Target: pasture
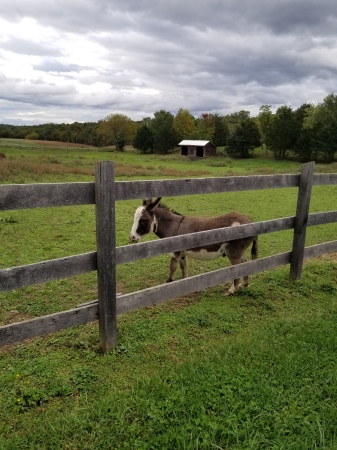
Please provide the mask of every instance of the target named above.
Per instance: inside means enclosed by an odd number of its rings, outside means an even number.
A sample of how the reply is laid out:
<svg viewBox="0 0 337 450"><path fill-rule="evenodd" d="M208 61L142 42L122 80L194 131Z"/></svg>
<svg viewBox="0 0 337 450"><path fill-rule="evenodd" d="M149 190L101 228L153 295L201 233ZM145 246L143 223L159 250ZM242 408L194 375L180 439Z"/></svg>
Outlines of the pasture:
<svg viewBox="0 0 337 450"><path fill-rule="evenodd" d="M224 296L224 286L219 286L120 317L118 322L119 344L116 351L103 356L98 351L97 324L90 324L0 349L1 366L0 401L0 447L5 449L26 448L100 448L161 449L168 448L281 449L337 448L336 393L337 370L336 347L337 256L331 254L306 262L301 280L290 283L287 267L251 276L251 286L230 298ZM89 149L41 147L35 144L27 148L2 147L0 142L0 150L6 153L6 160L0 160L0 178L3 183L79 181L92 181L94 166L98 161L111 159L116 162L118 179L145 179L279 173L299 173L300 164L266 159L260 155L252 160L237 161L219 157L192 162L176 154L163 156L137 154L130 151L122 153ZM93 206L0 212L0 266L8 267L95 250L95 219ZM95 272L85 275L0 294L0 319L2 324L62 310L97 298ZM296 189L282 189L168 198L164 201L178 211L192 215L215 215L234 210L242 211L257 221L293 215L296 207ZM169 256L162 256L117 267L118 292L125 293L162 283L167 277ZM117 245L127 245L134 212L141 200L116 203ZM291 249L292 231L267 234L260 237L260 257ZM317 187L313 188L310 212L337 210L337 186ZM308 228L307 245L336 239L336 224ZM190 275L224 266L228 260L221 259L210 262L190 262ZM316 172L337 172L336 165L316 165Z"/></svg>

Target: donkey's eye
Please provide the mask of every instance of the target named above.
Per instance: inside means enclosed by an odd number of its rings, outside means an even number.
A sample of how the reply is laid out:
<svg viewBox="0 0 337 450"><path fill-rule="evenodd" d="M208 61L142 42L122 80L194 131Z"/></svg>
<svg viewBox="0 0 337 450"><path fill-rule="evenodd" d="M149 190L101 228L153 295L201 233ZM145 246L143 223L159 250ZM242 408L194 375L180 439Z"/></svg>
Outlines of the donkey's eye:
<svg viewBox="0 0 337 450"><path fill-rule="evenodd" d="M146 223L146 219L140 219L139 222L139 224L145 224Z"/></svg>

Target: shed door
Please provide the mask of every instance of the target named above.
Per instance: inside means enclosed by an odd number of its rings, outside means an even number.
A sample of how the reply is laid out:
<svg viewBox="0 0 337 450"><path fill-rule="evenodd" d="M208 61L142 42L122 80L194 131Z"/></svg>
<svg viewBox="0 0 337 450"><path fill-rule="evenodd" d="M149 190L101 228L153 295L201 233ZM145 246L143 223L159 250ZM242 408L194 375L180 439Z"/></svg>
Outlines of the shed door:
<svg viewBox="0 0 337 450"><path fill-rule="evenodd" d="M186 146L182 146L181 149L181 155L188 155L188 147Z"/></svg>
<svg viewBox="0 0 337 450"><path fill-rule="evenodd" d="M196 147L196 156L199 157L203 157L204 155L204 151L203 147Z"/></svg>

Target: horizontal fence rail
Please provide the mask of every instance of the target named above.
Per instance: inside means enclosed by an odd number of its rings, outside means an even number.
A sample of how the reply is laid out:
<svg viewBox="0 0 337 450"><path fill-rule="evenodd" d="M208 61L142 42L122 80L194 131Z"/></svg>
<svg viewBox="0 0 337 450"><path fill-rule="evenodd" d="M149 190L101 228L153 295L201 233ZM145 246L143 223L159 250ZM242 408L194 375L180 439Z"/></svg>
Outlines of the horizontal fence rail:
<svg viewBox="0 0 337 450"><path fill-rule="evenodd" d="M115 182L115 200L125 200L145 198L160 196L175 196L227 192L281 188L298 187L300 175L288 175L240 176L217 178L201 178L140 181L123 181ZM0 210L12 210L29 208L82 205L95 203L95 183L46 183L26 185L18 184L0 186ZM313 174L313 186L337 184L337 174Z"/></svg>
<svg viewBox="0 0 337 450"><path fill-rule="evenodd" d="M30 184L4 185L0 186L0 210L12 210L42 207L71 206L77 205L90 204L95 204L95 183L87 183L52 183Z"/></svg>
<svg viewBox="0 0 337 450"><path fill-rule="evenodd" d="M225 228L195 233L141 243L134 245L121 246L116 248L116 264L122 264L177 251L183 248L191 248L198 247L204 244L210 244L257 235L286 230L294 228L295 216L286 218L276 219L261 222L257 222L237 227ZM0 292L11 290L45 282L61 279L97 270L97 256L96 251L27 265L4 269L0 269ZM319 225L337 222L337 211L309 214L308 226Z"/></svg>
<svg viewBox="0 0 337 450"><path fill-rule="evenodd" d="M97 270L97 259L96 252L91 252L83 254L67 257L44 261L36 263L4 269L0 269L0 292L2 292L41 283L52 281L77 275L92 271Z"/></svg>
<svg viewBox="0 0 337 450"><path fill-rule="evenodd" d="M102 162L96 169L95 183L47 183L27 185L0 185L0 210L96 204L97 251L0 270L0 292L98 270L99 299L70 310L0 327L0 345L4 345L89 322L99 320L101 349L105 352L116 346L116 316L134 310L239 278L290 263L294 279L300 275L304 258L316 257L337 250L337 240L304 248L306 227L337 222L337 211L308 214L311 186L337 184L337 174L313 174L314 163L308 163L302 167L301 175L276 175L241 177L205 178L122 182L114 182L113 162ZM114 226L108 228L105 220L114 221L114 201L164 196L171 196L279 188L295 187L299 189L297 210L295 216L212 230L115 248ZM290 229L298 230L299 240L294 239L292 251L217 270L174 282L119 296L116 301L115 265L121 264L202 245L233 240L255 235L281 231ZM294 263L294 249L297 245L303 257Z"/></svg>
<svg viewBox="0 0 337 450"><path fill-rule="evenodd" d="M127 294L117 297L117 316L145 307L151 306L178 296L182 296L230 281L235 277L241 277L268 270L290 263L291 251L233 266L179 280ZM0 344L5 345L75 326L98 320L98 300L70 310L0 327ZM337 251L337 240L327 243L306 247L305 252L305 258L317 257L327 253Z"/></svg>

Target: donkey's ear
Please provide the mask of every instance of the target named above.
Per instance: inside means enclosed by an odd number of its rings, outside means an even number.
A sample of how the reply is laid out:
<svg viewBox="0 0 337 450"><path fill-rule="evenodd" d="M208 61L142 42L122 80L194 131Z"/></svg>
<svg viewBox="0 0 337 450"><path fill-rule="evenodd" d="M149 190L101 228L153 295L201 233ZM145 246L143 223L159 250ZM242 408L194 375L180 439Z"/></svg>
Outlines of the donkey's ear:
<svg viewBox="0 0 337 450"><path fill-rule="evenodd" d="M161 197L158 197L156 200L147 205L147 209L150 210L154 209L159 203L161 199Z"/></svg>
<svg viewBox="0 0 337 450"><path fill-rule="evenodd" d="M158 197L153 203L153 208L158 205L162 197Z"/></svg>
<svg viewBox="0 0 337 450"><path fill-rule="evenodd" d="M152 198L148 198L150 199L143 199L143 206L146 206L152 203Z"/></svg>

